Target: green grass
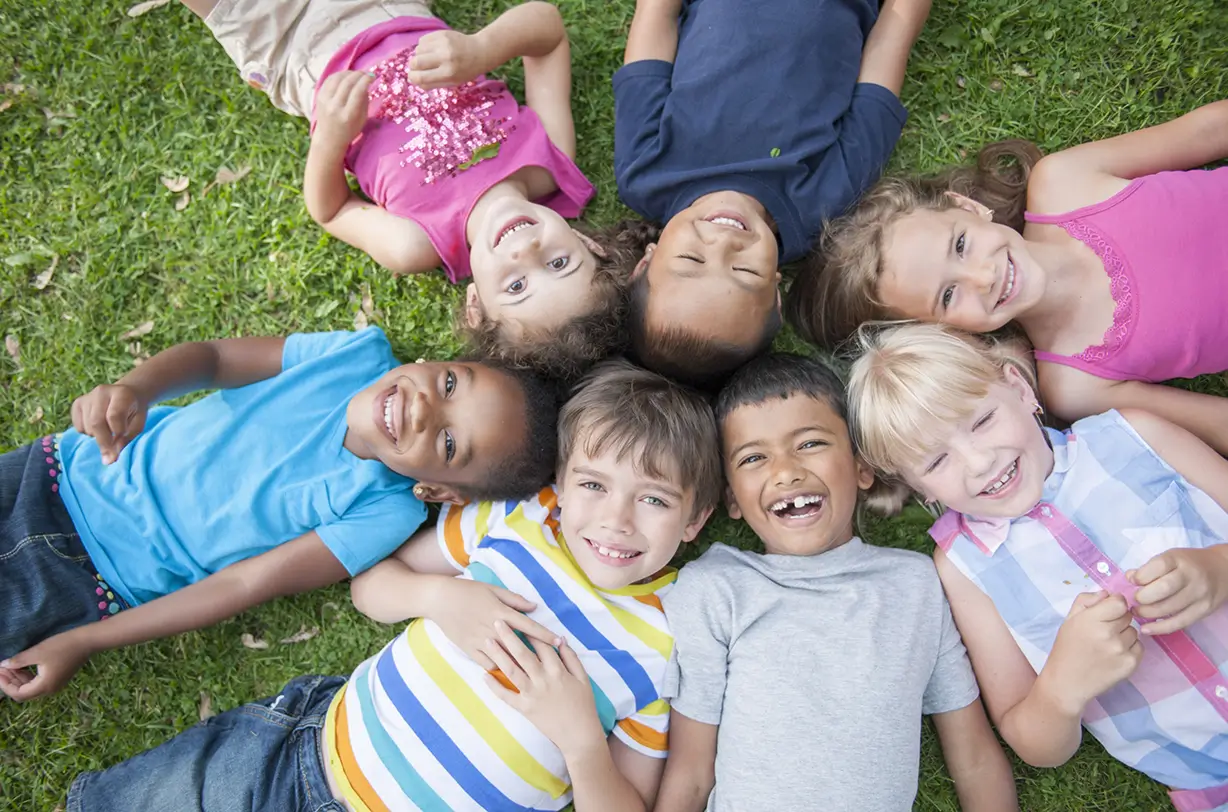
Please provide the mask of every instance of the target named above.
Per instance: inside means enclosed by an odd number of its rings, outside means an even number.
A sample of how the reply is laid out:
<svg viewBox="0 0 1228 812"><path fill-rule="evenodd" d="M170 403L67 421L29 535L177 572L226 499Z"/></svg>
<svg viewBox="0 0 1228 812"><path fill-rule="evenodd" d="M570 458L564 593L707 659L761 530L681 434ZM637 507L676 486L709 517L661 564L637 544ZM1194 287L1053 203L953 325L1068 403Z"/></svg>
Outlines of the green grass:
<svg viewBox="0 0 1228 812"><path fill-rule="evenodd" d="M461 291L436 274L394 281L364 256L327 237L309 219L300 198L301 169L308 141L305 123L281 114L244 83L201 23L177 3L130 20L126 2L68 3L45 0L0 0L0 83L25 85L0 96L0 187L0 332L19 341L20 361L0 354L0 448L12 448L66 425L72 398L129 370L135 353L151 353L178 342L222 336L350 327L368 289L381 324L404 359L456 351L448 325ZM923 172L960 159L986 141L1009 136L1032 137L1047 151L1157 123L1228 94L1228 20L1222 0L1031 0L939 1L911 64L904 99L912 115L891 167ZM202 693L220 711L272 693L290 677L310 672L347 673L393 633L358 616L341 585L262 608L215 628L96 657L59 696L24 706L0 700L0 810L53 810L78 770L97 769L158 744L196 720ZM600 190L589 219L602 225L623 214L613 186L611 75L618 65L634 0L562 0L573 43L579 163ZM1061 770L1016 769L1024 810L1156 811L1168 805L1162 788L1112 761L1093 741ZM954 810L957 804L932 734L925 734L917 809ZM926 516L916 508L901 519L866 527L870 541L925 550ZM438 2L438 12L455 26L470 31L505 7L502 1ZM253 652L239 644L244 631L276 641L304 625L323 630L310 642ZM178 213L160 176L190 176L192 205ZM243 181L199 194L221 165L253 168ZM723 518L712 523L705 537L751 545L744 529ZM154 327L137 348L122 334L149 320ZM54 276L42 291L31 283L54 262ZM1216 381L1198 381L1194 386L1222 393ZM518 69L506 76L518 88Z"/></svg>

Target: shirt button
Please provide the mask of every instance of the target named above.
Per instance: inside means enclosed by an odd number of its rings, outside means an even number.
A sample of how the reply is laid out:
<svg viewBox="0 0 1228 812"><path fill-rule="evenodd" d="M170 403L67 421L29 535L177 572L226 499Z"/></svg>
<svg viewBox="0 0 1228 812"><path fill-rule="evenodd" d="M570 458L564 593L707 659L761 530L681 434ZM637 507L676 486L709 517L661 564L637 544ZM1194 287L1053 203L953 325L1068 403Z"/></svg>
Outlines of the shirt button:
<svg viewBox="0 0 1228 812"><path fill-rule="evenodd" d="M1042 515L1046 517L1050 517L1052 513L1051 509L1047 506L1042 506L1041 511Z"/></svg>
<svg viewBox="0 0 1228 812"><path fill-rule="evenodd" d="M1110 572L1111 568L1106 562L1102 561L1097 564L1096 569L1102 574L1107 576Z"/></svg>
<svg viewBox="0 0 1228 812"><path fill-rule="evenodd" d="M1221 685L1216 687L1215 692L1216 696L1223 700L1228 701L1228 687Z"/></svg>

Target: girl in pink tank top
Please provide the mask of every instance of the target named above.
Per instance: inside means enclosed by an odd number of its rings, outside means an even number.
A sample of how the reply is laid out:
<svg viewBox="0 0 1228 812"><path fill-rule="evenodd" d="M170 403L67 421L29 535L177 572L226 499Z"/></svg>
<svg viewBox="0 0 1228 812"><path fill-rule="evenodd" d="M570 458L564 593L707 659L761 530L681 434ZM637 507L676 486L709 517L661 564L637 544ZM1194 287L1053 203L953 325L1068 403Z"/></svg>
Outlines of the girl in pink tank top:
<svg viewBox="0 0 1228 812"><path fill-rule="evenodd" d="M1085 144L1045 157L1028 141L1007 141L984 147L975 167L957 168L924 180L885 178L824 232L818 250L791 290L786 312L802 335L821 345L837 345L865 321L908 319L945 323L974 332L993 332L1015 321L1035 346L1041 390L1050 410L1068 422L1116 408L1141 407L1184 427L1224 454L1228 454L1228 399L1161 385L1162 381L1228 371L1228 227L1228 169L1194 169L1228 157L1228 100L1211 103L1169 123L1103 141Z"/></svg>
<svg viewBox="0 0 1228 812"><path fill-rule="evenodd" d="M575 134L570 102L570 50L560 12L547 2L529 2L509 9L474 35L454 31L431 13L428 0L184 0L206 22L249 83L265 91L277 107L311 119L311 137L302 189L309 214L331 235L362 250L396 274L420 273L442 266L451 282L471 280L458 323L478 352L569 378L620 346L624 281L595 242L564 219L578 217L595 190L574 162ZM485 72L523 56L526 105L522 106L503 82L485 78ZM351 190L346 174L354 176L361 193Z"/></svg>

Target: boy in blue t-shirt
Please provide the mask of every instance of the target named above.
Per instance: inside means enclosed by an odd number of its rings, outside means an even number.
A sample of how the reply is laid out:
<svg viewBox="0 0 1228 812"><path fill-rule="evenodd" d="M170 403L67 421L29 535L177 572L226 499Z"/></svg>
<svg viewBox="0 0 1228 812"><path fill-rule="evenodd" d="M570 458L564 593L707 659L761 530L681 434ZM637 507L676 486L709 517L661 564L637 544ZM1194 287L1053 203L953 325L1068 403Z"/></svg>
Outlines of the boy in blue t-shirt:
<svg viewBox="0 0 1228 812"><path fill-rule="evenodd" d="M803 257L825 221L841 213L879 175L905 123L906 112L899 100L908 54L928 15L931 0L885 0L880 12L877 0L638 0L626 46L624 66L615 74L615 169L620 198L641 216L666 225L655 235L641 224L621 232L606 253L628 253L628 242L638 243L628 259L635 264L631 303L631 342L641 362L655 370L701 386L710 386L768 347L781 324L778 264Z"/></svg>
<svg viewBox="0 0 1228 812"><path fill-rule="evenodd" d="M73 429L0 456L0 652L0 690L19 701L53 692L64 685L92 653L202 628L276 597L313 589L360 573L393 552L426 518L425 501L515 497L536 491L551 476L557 397L552 387L525 373L470 362L398 364L381 329L226 340L180 344L158 354L111 385L101 385L72 404ZM182 408L150 405L200 388L221 390Z"/></svg>

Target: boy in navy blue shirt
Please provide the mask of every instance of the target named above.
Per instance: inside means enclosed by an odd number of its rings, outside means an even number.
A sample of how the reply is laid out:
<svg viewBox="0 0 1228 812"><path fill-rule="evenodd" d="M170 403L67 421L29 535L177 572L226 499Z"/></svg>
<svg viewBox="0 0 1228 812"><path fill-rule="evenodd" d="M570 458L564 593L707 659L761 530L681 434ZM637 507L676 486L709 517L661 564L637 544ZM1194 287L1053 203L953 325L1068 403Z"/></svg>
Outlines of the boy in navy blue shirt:
<svg viewBox="0 0 1228 812"><path fill-rule="evenodd" d="M613 78L616 108L615 165L619 194L627 205L649 220L666 223L658 234L646 233L634 267L631 294L631 344L640 361L655 370L701 386L713 386L747 360L767 349L781 324L778 264L803 257L824 221L838 215L877 177L898 139L907 115L898 98L910 50L928 15L931 0L886 0L880 12L877 0L638 0L622 67Z"/></svg>

